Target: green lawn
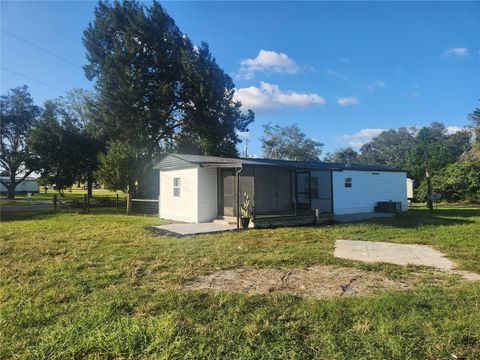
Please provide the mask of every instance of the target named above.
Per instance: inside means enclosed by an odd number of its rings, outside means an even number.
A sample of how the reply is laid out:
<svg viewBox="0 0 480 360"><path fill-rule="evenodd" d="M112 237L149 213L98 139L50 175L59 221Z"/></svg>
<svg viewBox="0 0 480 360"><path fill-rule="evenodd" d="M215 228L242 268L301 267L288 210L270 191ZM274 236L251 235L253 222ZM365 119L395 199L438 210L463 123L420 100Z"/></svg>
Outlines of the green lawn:
<svg viewBox="0 0 480 360"><path fill-rule="evenodd" d="M181 289L183 282L217 270L244 267L292 268L323 264L362 268L394 278L423 270L413 266L405 268L384 264L366 264L333 258L334 239L355 239L428 244L444 252L463 269L480 273L480 215L477 209L441 209L433 214L417 209L396 218L344 225L253 230L179 239L155 235L144 227L160 224L160 220L154 217L127 216L115 211L93 209L90 215L80 215L74 212L12 215L5 214L1 222L0 244L0 358L139 358L294 359L478 359L480 355L480 283L464 283L452 275L447 285L428 281L408 291L379 293L374 295L320 300L307 299L278 293L251 296L233 293L187 292Z"/></svg>

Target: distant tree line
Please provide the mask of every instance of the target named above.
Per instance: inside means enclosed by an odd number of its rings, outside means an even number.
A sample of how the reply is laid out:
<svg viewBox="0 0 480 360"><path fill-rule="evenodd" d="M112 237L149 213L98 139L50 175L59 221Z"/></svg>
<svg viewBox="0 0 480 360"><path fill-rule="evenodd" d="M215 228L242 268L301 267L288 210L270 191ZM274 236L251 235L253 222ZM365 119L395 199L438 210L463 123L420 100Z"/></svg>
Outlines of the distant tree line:
<svg viewBox="0 0 480 360"><path fill-rule="evenodd" d="M97 179L111 189L144 194L151 188L153 165L164 154L173 151L223 156L238 156L236 145L241 141L237 132L245 132L254 118L253 112L241 113L241 103L233 100L234 85L231 79L217 64L205 42L196 48L157 1L147 7L135 1L109 3L100 1L95 10L95 17L84 33L83 40L89 62L84 68L87 78L95 82L95 90L91 92L76 88L60 98L46 101L43 108L36 106L26 86L13 89L1 97L1 148L0 163L3 173L9 175L9 180L1 182L7 187L9 198L13 198L16 185L33 172L39 172L43 181L56 185L60 191L79 181L86 181L91 196L93 178Z"/></svg>
<svg viewBox="0 0 480 360"><path fill-rule="evenodd" d="M431 208L431 203L428 199L428 195L437 192L441 193L444 199L448 201L480 201L480 109L476 108L468 117L472 123L466 129L450 134L444 124L436 122L419 129L414 127L386 130L364 145L357 151L351 147L341 148L331 153L327 153L324 160L328 162L379 165L400 168L406 170L409 177L415 180L415 196L417 201L427 201ZM275 159L313 161L320 161L323 144L306 136L296 124L285 126L267 124L263 126L264 133L261 139L264 157Z"/></svg>
<svg viewBox="0 0 480 360"><path fill-rule="evenodd" d="M409 177L415 180L415 196L418 201L428 201L428 195L434 192L440 192L446 201L480 201L480 109L478 108L468 116L471 121L470 127L452 134L448 132L444 124L436 122L420 129L414 128L404 128L384 131L360 148L358 152L350 147L340 149L326 155L325 161L343 163L376 164L401 168L407 171Z"/></svg>

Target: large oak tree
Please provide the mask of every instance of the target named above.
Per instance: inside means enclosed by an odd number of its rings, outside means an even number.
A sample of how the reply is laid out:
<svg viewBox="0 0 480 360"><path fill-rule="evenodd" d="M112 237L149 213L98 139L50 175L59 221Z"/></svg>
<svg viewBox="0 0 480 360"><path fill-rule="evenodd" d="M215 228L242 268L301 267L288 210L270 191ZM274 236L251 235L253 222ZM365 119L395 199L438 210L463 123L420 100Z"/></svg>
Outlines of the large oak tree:
<svg viewBox="0 0 480 360"><path fill-rule="evenodd" d="M237 156L236 144L240 142L237 131L245 131L253 118L253 113L241 114L239 102L233 101L234 85L231 79L218 65L204 43L197 49L157 1L148 8L134 1L116 2L112 4L100 2L95 11L95 19L84 32L84 42L89 63L85 67L86 76L97 83L99 116L96 122L96 128L101 137L113 144L119 141L127 145L134 153L126 158L138 163L130 165L146 164L137 174L137 182L142 180L154 160L164 153L166 147L173 147L180 151L214 155Z"/></svg>

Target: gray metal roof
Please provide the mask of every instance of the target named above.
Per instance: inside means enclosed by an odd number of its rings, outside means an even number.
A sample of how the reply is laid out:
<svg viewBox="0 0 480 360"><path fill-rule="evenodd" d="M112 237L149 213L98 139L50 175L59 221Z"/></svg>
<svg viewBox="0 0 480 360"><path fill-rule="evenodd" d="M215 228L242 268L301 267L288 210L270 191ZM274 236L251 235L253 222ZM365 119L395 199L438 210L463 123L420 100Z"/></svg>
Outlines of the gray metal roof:
<svg viewBox="0 0 480 360"><path fill-rule="evenodd" d="M197 164L202 166L225 167L237 167L241 165L247 165L270 166L286 168L321 170L332 170L339 171L346 170L371 171L406 172L400 168L372 165L332 163L317 161L304 161L278 160L258 158L229 158L199 155L177 154L168 154L154 167L158 169L170 169L183 167L189 164Z"/></svg>

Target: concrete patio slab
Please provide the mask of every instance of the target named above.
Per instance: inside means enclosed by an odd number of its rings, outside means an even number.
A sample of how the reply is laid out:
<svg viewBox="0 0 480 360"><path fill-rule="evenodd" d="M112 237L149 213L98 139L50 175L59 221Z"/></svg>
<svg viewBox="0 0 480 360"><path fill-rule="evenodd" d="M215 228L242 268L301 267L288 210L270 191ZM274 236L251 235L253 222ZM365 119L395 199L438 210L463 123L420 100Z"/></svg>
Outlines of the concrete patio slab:
<svg viewBox="0 0 480 360"><path fill-rule="evenodd" d="M444 271L451 271L454 266L453 262L446 258L444 254L428 246L424 245L396 244L384 242L361 241L347 240L336 240L334 254L335 257L372 263L379 262L384 262L399 265L418 265L434 267Z"/></svg>
<svg viewBox="0 0 480 360"><path fill-rule="evenodd" d="M352 240L336 240L334 252L335 257L372 263L379 262L390 263L398 265L419 265L433 267L445 272L455 274L460 276L467 281L480 281L480 274L462 270L456 270L453 262L446 258L444 254L426 245L404 244L398 244L383 242L379 242Z"/></svg>
<svg viewBox="0 0 480 360"><path fill-rule="evenodd" d="M188 236L200 234L204 234L221 232L234 230L237 229L236 225L218 224L219 223L210 222L208 223L178 223L158 226L154 226L154 228L159 230L168 232L178 236Z"/></svg>

